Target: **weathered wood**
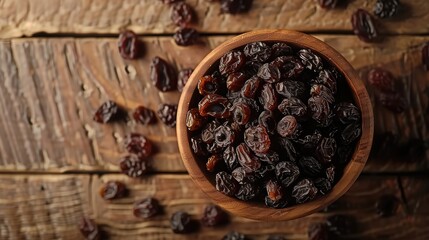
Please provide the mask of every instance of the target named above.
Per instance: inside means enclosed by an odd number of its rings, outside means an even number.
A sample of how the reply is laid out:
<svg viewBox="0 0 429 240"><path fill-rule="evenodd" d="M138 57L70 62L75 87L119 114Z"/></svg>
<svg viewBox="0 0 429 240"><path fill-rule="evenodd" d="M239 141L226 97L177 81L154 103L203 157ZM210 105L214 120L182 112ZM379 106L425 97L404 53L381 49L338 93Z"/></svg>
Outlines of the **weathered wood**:
<svg viewBox="0 0 429 240"><path fill-rule="evenodd" d="M0 110L3 114L0 123L0 171L49 171L53 172L76 171L117 171L118 158L126 154L122 143L124 135L131 132L139 132L148 136L157 146L158 151L150 160L155 171L185 171L178 153L175 130L167 127L160 123L146 127L136 123L103 125L92 122L92 115L102 102L111 99L131 110L141 104L156 110L159 103L176 103L179 96L178 92L161 93L154 87L149 78L149 65L152 58L158 55L174 63L178 69L195 66L211 49L227 39L226 37L211 37L203 39L204 44L186 48L176 46L170 37L144 37L147 51L144 59L133 61L123 60L118 54L115 39L106 38L88 39L20 39L0 42ZM374 106L376 134L391 130L405 140L412 138L428 139L428 127L429 121L425 112L428 107L428 96L423 92L429 85L429 73L424 71L421 65L420 48L424 42L429 41L429 37L408 37L404 36L387 38L383 44L365 44L353 36L336 35L324 36L317 36L335 48L347 58L364 80L370 66L378 65L388 68L399 79L403 82L407 98L413 105L403 113L395 115L380 106L371 87L367 85ZM404 158L398 162L387 157L369 160L365 171L411 171L428 169L429 157L411 162Z"/></svg>
<svg viewBox="0 0 429 240"><path fill-rule="evenodd" d="M81 239L81 235L78 228L78 224L83 215L91 216L92 212L91 200L93 196L90 192L90 175L0 175L0 239Z"/></svg>
<svg viewBox="0 0 429 240"><path fill-rule="evenodd" d="M231 223L223 227L215 228L202 227L197 234L185 235L174 235L169 228L169 218L173 212L181 210L189 212L197 221L201 216L204 206L210 202L186 175L157 175L138 181L132 180L122 175L104 175L100 177L95 177L92 182L92 192L95 194L103 183L110 180L117 180L125 182L130 187L130 195L126 198L107 202L102 200L96 193L95 198L95 215L97 220L112 239L125 239L131 236L143 239L187 239L191 238L202 239L221 239L221 236L230 230L236 230L244 233L255 239L266 239L268 235L280 234L290 239L306 239L307 228L310 223L317 222L323 222L329 214L337 213L353 215L357 219L359 232L352 237L359 239L425 239L429 233L428 228L420 228L415 223L423 223L423 219L427 219L427 214L413 211L412 215L406 215L405 204L401 203L397 212L394 216L387 218L381 218L376 214L375 203L382 194L392 194L401 200L401 194L396 177L372 177L364 176L360 177L347 194L338 201L335 208L326 213L318 213L296 220L277 222L259 222L232 216ZM150 220L143 220L135 218L132 213L133 202L148 196L156 197L164 207L164 213ZM429 179L405 178L420 185ZM422 187L415 191L424 191ZM427 198L418 198L422 200Z"/></svg>
<svg viewBox="0 0 429 240"><path fill-rule="evenodd" d="M156 0L96 1L87 0L81 1L70 1L48 0L41 1L31 0L5 0L0 11L0 37L5 38L31 35L39 32L54 33L71 33L84 34L91 33L116 34L122 27L127 27L139 33L171 33L176 29L170 18L170 7ZM324 10L313 0L298 1L292 0L256 0L249 14L235 15L220 14L220 8L219 4L206 1L188 0L187 2L194 7L198 16L197 28L204 32L211 33L233 33L265 28L278 28L311 31L351 31L350 15L358 8L362 8L372 12L376 0L363 0L349 1L349 5L333 10ZM429 33L429 6L425 0L410 0L402 2L405 6L396 19L379 20L380 32L397 33Z"/></svg>

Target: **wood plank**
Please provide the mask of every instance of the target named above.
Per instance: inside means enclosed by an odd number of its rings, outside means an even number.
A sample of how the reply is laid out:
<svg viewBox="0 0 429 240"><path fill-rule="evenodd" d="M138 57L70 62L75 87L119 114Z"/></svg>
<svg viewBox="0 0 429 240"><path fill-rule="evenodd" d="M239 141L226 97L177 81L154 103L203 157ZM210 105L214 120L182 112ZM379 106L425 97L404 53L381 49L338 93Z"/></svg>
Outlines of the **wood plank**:
<svg viewBox="0 0 429 240"><path fill-rule="evenodd" d="M149 65L152 58L157 55L169 60L179 69L195 66L211 49L227 39L227 37L211 37L203 39L204 44L187 48L177 47L170 37L145 37L144 41L147 48L146 57L133 61L123 60L117 52L116 40L111 38L79 39L66 38L34 39L19 39L0 42L0 111L4 113L0 121L0 171L48 171L55 172L78 171L117 171L118 159L126 154L123 145L123 137L130 132L139 132L148 136L158 148L157 152L150 160L155 171L170 172L185 171L178 152L175 131L159 122L155 125L146 127L136 123L103 125L92 122L92 115L102 102L111 99L131 110L141 104L156 110L159 103L176 103L179 97L177 92L161 93L154 87L149 78ZM403 113L396 115L384 109L376 100L374 90L368 87L374 105L376 134L389 131L401 136L401 142L414 138L428 140L428 120L426 111L429 109L428 98L424 90L429 88L429 73L423 70L420 60L420 49L424 42L429 41L429 37L392 37L382 44L364 44L353 36L339 35L317 35L322 39L334 47L348 59L364 79L370 67L379 65L389 69L403 83L407 98L412 106ZM427 170L429 166L429 158L426 151L426 158L409 161L406 157L396 160L382 152L381 157L371 159L365 169L372 172L419 171Z"/></svg>
<svg viewBox="0 0 429 240"><path fill-rule="evenodd" d="M81 239L81 235L77 226L83 215L92 215L91 208L90 179L90 175L8 175L2 174L0 178L0 239L77 239Z"/></svg>
<svg viewBox="0 0 429 240"><path fill-rule="evenodd" d="M202 192L196 188L194 184L187 175L156 175L138 181L130 179L122 175L111 174L93 178L92 191L95 195L95 212L96 220L102 225L102 229L113 239L125 239L131 236L141 239L221 239L221 236L230 230L235 230L245 233L253 239L266 239L268 235L282 235L289 239L306 239L307 228L310 223L317 222L323 222L327 216L335 213L353 215L358 221L358 233L353 235L353 239L425 239L429 233L428 228L421 228L415 223L423 223L424 219L427 225L427 214L416 211L407 216L405 209L405 204L401 204L396 214L388 218L382 218L377 215L375 209L375 203L382 194L392 194L401 200L401 195L397 177L385 177L361 176L347 194L339 200L334 209L327 212L321 212L297 220L278 222L259 222L231 216L231 223L223 227L213 228L202 227L198 233L187 235L174 235L169 228L169 218L173 212L181 210L189 212L196 219L200 219L204 206L210 202ZM133 202L142 198L151 196L157 198L164 207L164 214L149 220L138 220L132 214ZM126 198L108 202L101 199L96 193L101 185L108 180L117 180L125 182L130 190L130 195ZM425 177L418 179L407 176L406 180L422 185L429 180ZM424 201L425 197L417 199ZM417 188L422 192L422 188Z"/></svg>
<svg viewBox="0 0 429 240"><path fill-rule="evenodd" d="M86 34L90 33L107 34L117 34L120 28L127 27L141 34L173 33L175 28L170 19L170 8L159 1L149 0L108 1L104 0L93 1L89 0L73 1L47 0L43 1L27 0L4 0L0 12L0 38L6 38L32 35L39 32L50 33L67 33ZM206 33L234 33L266 28L280 28L307 31L351 31L350 16L356 9L363 8L371 12L376 0L362 0L350 1L346 7L330 10L324 10L312 0L297 1L291 0L262 0L254 1L254 5L249 13L240 15L226 15L220 14L220 4L196 0L186 1L195 8L199 20L195 27ZM419 34L429 33L429 6L425 0L410 0L401 2L406 6L397 19L380 21L380 32L394 33Z"/></svg>

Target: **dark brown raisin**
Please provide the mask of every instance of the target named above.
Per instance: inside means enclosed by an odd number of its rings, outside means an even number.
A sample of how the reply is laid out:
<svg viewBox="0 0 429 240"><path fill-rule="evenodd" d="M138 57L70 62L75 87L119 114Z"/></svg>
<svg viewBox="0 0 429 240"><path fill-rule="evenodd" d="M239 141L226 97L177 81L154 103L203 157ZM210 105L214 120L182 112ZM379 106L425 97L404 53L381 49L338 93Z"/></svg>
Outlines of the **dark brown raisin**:
<svg viewBox="0 0 429 240"><path fill-rule="evenodd" d="M245 46L243 51L248 60L252 61L261 62L265 62L269 60L272 54L271 47L266 44L267 43L261 42L251 42L253 43L249 43Z"/></svg>
<svg viewBox="0 0 429 240"><path fill-rule="evenodd" d="M399 0L377 0L374 7L374 14L379 17L382 18L389 18L397 14L400 9L401 6Z"/></svg>
<svg viewBox="0 0 429 240"><path fill-rule="evenodd" d="M309 225L308 230L308 240L328 240L332 238L330 238L329 229L326 223L313 223Z"/></svg>
<svg viewBox="0 0 429 240"><path fill-rule="evenodd" d="M316 149L320 142L322 138L322 137L321 133L317 130L311 134L307 135L302 138L297 140L298 143L302 145L302 150L305 152L314 152L315 148Z"/></svg>
<svg viewBox="0 0 429 240"><path fill-rule="evenodd" d="M121 159L120 166L121 172L129 176L130 177L134 177L134 178L143 176L148 170L148 167L146 162L135 155L128 155Z"/></svg>
<svg viewBox="0 0 429 240"><path fill-rule="evenodd" d="M231 128L231 127L226 125L222 125L215 129L215 142L219 147L224 148L230 145L234 142L235 138L235 133Z"/></svg>
<svg viewBox="0 0 429 240"><path fill-rule="evenodd" d="M298 155L297 151L295 147L291 141L289 139L285 138L279 138L279 144L283 149L286 153L287 160L291 161L296 162Z"/></svg>
<svg viewBox="0 0 429 240"><path fill-rule="evenodd" d="M88 240L98 240L101 238L99 230L97 224L91 219L87 217L83 217L80 222L79 224L79 228L82 235Z"/></svg>
<svg viewBox="0 0 429 240"><path fill-rule="evenodd" d="M201 129L204 124L205 124L206 120L206 118L202 117L199 113L199 112L198 108L193 108L189 110L188 111L186 117L186 125L189 131L195 131Z"/></svg>
<svg viewBox="0 0 429 240"><path fill-rule="evenodd" d="M333 215L328 217L327 220L327 224L330 230L331 231L335 233L337 235L342 236L354 233L356 232L357 223L355 218L353 216L349 215L345 215L337 214L338 215Z"/></svg>
<svg viewBox="0 0 429 240"><path fill-rule="evenodd" d="M282 199L284 195L283 189L281 185L275 181L269 180L266 184L266 189L268 198L269 198L274 202L276 202Z"/></svg>
<svg viewBox="0 0 429 240"><path fill-rule="evenodd" d="M322 195L326 195L327 193L331 191L332 187L331 183L328 179L324 178L318 178L314 180L314 184L318 190L318 192L322 194Z"/></svg>
<svg viewBox="0 0 429 240"><path fill-rule="evenodd" d="M193 71L193 69L184 69L179 72L178 77L177 88L179 92L182 92L184 87L186 84Z"/></svg>
<svg viewBox="0 0 429 240"><path fill-rule="evenodd" d="M259 101L264 108L264 109L272 111L276 109L277 105L277 94L272 84L266 83L262 85L262 86L259 97Z"/></svg>
<svg viewBox="0 0 429 240"><path fill-rule="evenodd" d="M205 150L207 149L206 144L202 141L201 137L197 136L199 137L193 137L190 139L191 143L191 147L194 153L199 156L205 156L207 155L207 151Z"/></svg>
<svg viewBox="0 0 429 240"><path fill-rule="evenodd" d="M344 102L340 102L342 103L337 104L335 110L335 112L336 116L341 123L346 124L352 122L358 122L361 118L359 109L352 103Z"/></svg>
<svg viewBox="0 0 429 240"><path fill-rule="evenodd" d="M303 83L304 82L287 80L288 81L284 81L276 83L276 92L280 94L287 98L293 97L300 98L300 99L304 98L306 91L305 84Z"/></svg>
<svg viewBox="0 0 429 240"><path fill-rule="evenodd" d="M268 133L273 134L276 132L276 124L277 124L273 114L271 111L262 111L259 116L258 119L258 124L262 126L266 129Z"/></svg>
<svg viewBox="0 0 429 240"><path fill-rule="evenodd" d="M273 208L280 209L280 208L284 208L288 205L288 201L284 198L279 200L280 201L276 201L270 200L272 199L267 196L266 195L264 201L266 206Z"/></svg>
<svg viewBox="0 0 429 240"><path fill-rule="evenodd" d="M220 172L219 171L216 175L216 187L217 191L219 191L229 196L234 196L238 190L239 186L238 182L232 177L232 175L224 171Z"/></svg>
<svg viewBox="0 0 429 240"><path fill-rule="evenodd" d="M246 183L241 185L238 191L235 196L239 199L244 201L248 201L253 199L259 194L259 190L258 186L253 185L250 183Z"/></svg>
<svg viewBox="0 0 429 240"><path fill-rule="evenodd" d="M235 72L228 75L226 82L227 89L235 92L240 90L242 88L246 81L246 76L244 73L240 72Z"/></svg>
<svg viewBox="0 0 429 240"><path fill-rule="evenodd" d="M360 124L354 123L350 123L352 124L347 125L341 133L341 140L343 144L348 145L352 143L360 137L361 133L361 129Z"/></svg>
<svg viewBox="0 0 429 240"><path fill-rule="evenodd" d="M183 28L179 28L175 33L173 36L174 39L176 44L180 46L187 46L195 44L198 42L199 34L196 29L187 27Z"/></svg>
<svg viewBox="0 0 429 240"><path fill-rule="evenodd" d="M245 56L243 52L239 51L235 50L237 51L231 51L222 56L220 60L219 66L219 70L222 75L230 74L234 72L238 71L244 66L245 62Z"/></svg>
<svg viewBox="0 0 429 240"><path fill-rule="evenodd" d="M332 119L332 112L330 104L327 98L324 97L320 95L316 96L313 96L308 99L308 109L310 110L312 118L318 123L323 126L326 126L330 124Z"/></svg>
<svg viewBox="0 0 429 240"><path fill-rule="evenodd" d="M306 68L315 72L318 71L322 70L323 65L322 60L319 56L315 54L309 49L302 49L298 52L298 56L301 60L303 64Z"/></svg>
<svg viewBox="0 0 429 240"><path fill-rule="evenodd" d="M220 89L220 80L217 78L210 75L206 75L206 76L201 77L198 82L198 90L201 95L213 94L219 91Z"/></svg>
<svg viewBox="0 0 429 240"><path fill-rule="evenodd" d="M304 69L304 67L300 60L294 57L290 56L281 56L274 59L271 63L271 65L273 65L279 68L281 73L282 78L288 79L297 77Z"/></svg>
<svg viewBox="0 0 429 240"><path fill-rule="evenodd" d="M256 154L259 158L262 161L270 164L274 164L280 161L280 157L279 155L276 151L270 150L268 152L261 154ZM270 166L272 165L267 165ZM268 170L267 168L266 170Z"/></svg>
<svg viewBox="0 0 429 240"><path fill-rule="evenodd" d="M307 113L307 106L300 100L297 98L291 97L289 98L284 98L280 104L278 106L279 111L283 114L286 115L292 115L299 118L300 117L304 117Z"/></svg>
<svg viewBox="0 0 429 240"><path fill-rule="evenodd" d="M259 125L258 126L252 127L249 128L245 130L244 137L244 141L250 148L251 149L256 153L260 153L261 154L265 153L270 149L271 143L267 130L263 126Z"/></svg>
<svg viewBox="0 0 429 240"><path fill-rule="evenodd" d="M222 240L247 240L247 238L244 234L234 231L232 231L230 232L224 236L223 236Z"/></svg>
<svg viewBox="0 0 429 240"><path fill-rule="evenodd" d="M173 232L176 233L182 234L187 233L189 233L195 230L195 224L192 220L190 215L187 213L182 211L178 211L178 212L173 213L170 220L170 226Z"/></svg>
<svg viewBox="0 0 429 240"><path fill-rule="evenodd" d="M143 45L139 40L134 32L129 30L127 30L120 33L118 41L118 48L121 56L125 59L135 59L141 56L142 55Z"/></svg>
<svg viewBox="0 0 429 240"><path fill-rule="evenodd" d="M222 156L220 154L216 154L209 157L206 163L206 170L210 172L214 172L218 167L221 162L222 160L223 162Z"/></svg>
<svg viewBox="0 0 429 240"><path fill-rule="evenodd" d="M284 116L277 124L277 132L280 136L285 137L291 138L295 138L299 135L300 131L300 126L297 121L295 117L290 115L286 115L288 116Z"/></svg>
<svg viewBox="0 0 429 240"><path fill-rule="evenodd" d="M211 116L217 118L226 118L230 116L230 112L228 108L228 99L222 96L215 94L208 94L199 102L198 106L200 114L200 115L205 117L207 116Z"/></svg>
<svg viewBox="0 0 429 240"><path fill-rule="evenodd" d="M389 217L395 214L399 206L399 200L393 195L383 195L377 200L376 205L376 210L378 215L382 217Z"/></svg>
<svg viewBox="0 0 429 240"><path fill-rule="evenodd" d="M173 23L180 27L185 27L193 21L194 15L194 11L192 7L184 2L180 2L178 3L173 5L172 9L171 7L171 12L170 17Z"/></svg>
<svg viewBox="0 0 429 240"><path fill-rule="evenodd" d="M279 42L281 43L277 43L273 44L272 49L272 55L275 57L283 56L287 55L291 55L293 52L292 48L288 45L285 43Z"/></svg>
<svg viewBox="0 0 429 240"><path fill-rule="evenodd" d="M295 163L288 161L280 161L275 167L275 172L277 179L281 182L284 187L288 187L292 185L291 184L297 180L300 174L299 168L298 167Z"/></svg>
<svg viewBox="0 0 429 240"><path fill-rule="evenodd" d="M382 106L395 113L401 113L407 109L408 105L407 101L406 100L402 95L403 94L395 93L380 93L379 95L379 99Z"/></svg>
<svg viewBox="0 0 429 240"><path fill-rule="evenodd" d="M323 8L327 9L331 9L336 7L337 5L338 0L318 0L319 5Z"/></svg>
<svg viewBox="0 0 429 240"><path fill-rule="evenodd" d="M390 93L394 93L396 92L395 79L392 74L388 71L384 69L380 68L374 68L369 71L368 76L368 82L373 86L379 90L383 92Z"/></svg>
<svg viewBox="0 0 429 240"><path fill-rule="evenodd" d="M266 82L270 83L274 83L279 81L281 77L281 73L279 67L278 67L274 64L268 63L264 63L259 69L257 75L258 77Z"/></svg>
<svg viewBox="0 0 429 240"><path fill-rule="evenodd" d="M149 140L144 136L138 133L131 133L125 137L124 144L128 152L131 153L136 154L140 158L144 159L150 156L152 152L152 142Z"/></svg>
<svg viewBox="0 0 429 240"><path fill-rule="evenodd" d="M213 143L215 140L215 129L221 125L219 123L215 121L210 121L202 131L201 136L202 140L206 143Z"/></svg>
<svg viewBox="0 0 429 240"><path fill-rule="evenodd" d="M246 125L249 121L251 117L252 113L251 108L246 104L242 102L237 102L239 103L234 104L232 108L233 121L241 125Z"/></svg>
<svg viewBox="0 0 429 240"><path fill-rule="evenodd" d="M243 167L238 167L232 171L232 175L237 182L241 184L250 183L255 183L258 179L257 175L253 172L250 170Z"/></svg>
<svg viewBox="0 0 429 240"><path fill-rule="evenodd" d="M254 98L261 84L261 80L257 77L253 77L247 80L241 90L241 95L246 98Z"/></svg>
<svg viewBox="0 0 429 240"><path fill-rule="evenodd" d="M223 13L227 13L234 14L248 12L250 9L252 5L253 0L221 0L221 9Z"/></svg>
<svg viewBox="0 0 429 240"><path fill-rule="evenodd" d="M428 70L429 72L429 43L428 41L422 49L422 62L427 72Z"/></svg>
<svg viewBox="0 0 429 240"><path fill-rule="evenodd" d="M105 102L98 108L93 117L93 120L99 123L108 123L126 119L127 117L125 110L123 109L114 102L109 100L110 101Z"/></svg>
<svg viewBox="0 0 429 240"><path fill-rule="evenodd" d="M302 157L298 162L298 164L301 170L301 172L310 177L316 177L322 174L322 166L314 157L308 156L304 156L306 157Z"/></svg>
<svg viewBox="0 0 429 240"><path fill-rule="evenodd" d="M236 153L236 152L233 146L227 146L223 153L223 158L227 167L230 171L238 167L239 163L238 164L238 159Z"/></svg>
<svg viewBox="0 0 429 240"><path fill-rule="evenodd" d="M351 21L353 29L354 34L358 36L362 41L367 42L371 42L376 40L378 36L378 33L372 17L366 10L362 9L357 9L352 15Z"/></svg>
<svg viewBox="0 0 429 240"><path fill-rule="evenodd" d="M201 220L202 224L209 227L217 226L225 224L228 220L228 216L226 212L221 208L215 205L210 204L205 207L203 212L203 216Z"/></svg>
<svg viewBox="0 0 429 240"><path fill-rule="evenodd" d="M317 96L322 98L327 102L330 104L332 104L336 101L335 100L334 96L329 88L321 84L313 84L311 87L310 91L310 95L314 97Z"/></svg>
<svg viewBox="0 0 429 240"><path fill-rule="evenodd" d="M125 184L121 182L117 181L108 181L100 188L99 192L101 197L106 200L111 200L121 198L127 195L127 190Z"/></svg>
<svg viewBox="0 0 429 240"><path fill-rule="evenodd" d="M159 118L165 125L174 128L176 125L177 104L161 104L158 109L157 113Z"/></svg>
<svg viewBox="0 0 429 240"><path fill-rule="evenodd" d="M147 219L152 217L156 215L160 212L160 206L158 200L154 198L145 198L134 203L133 212L134 216L138 218Z"/></svg>
<svg viewBox="0 0 429 240"><path fill-rule="evenodd" d="M331 184L333 184L335 179L335 167L333 166L329 166L331 167L327 167L326 170L326 177Z"/></svg>
<svg viewBox="0 0 429 240"><path fill-rule="evenodd" d="M136 108L133 114L133 118L138 122L145 125L153 123L156 121L155 115L154 111L143 106L140 106Z"/></svg>
<svg viewBox="0 0 429 240"><path fill-rule="evenodd" d="M150 67L150 78L153 83L159 90L163 92L170 91L176 89L177 81L177 76L175 71L173 67L172 67L163 59L159 57L155 57L152 61Z"/></svg>
<svg viewBox="0 0 429 240"><path fill-rule="evenodd" d="M337 144L334 138L322 138L320 142L317 147L316 151L316 155L319 161L322 163L326 164L331 162L337 150Z"/></svg>
<svg viewBox="0 0 429 240"><path fill-rule="evenodd" d="M334 94L335 94L337 90L337 86L336 79L334 75L331 71L324 69L320 71L318 76L315 80L315 83L322 84L330 89L330 91Z"/></svg>
<svg viewBox="0 0 429 240"><path fill-rule="evenodd" d="M316 195L318 190L317 189L314 185L312 181L308 179L304 179L300 181L293 187L292 195L295 199L297 203L302 203L307 202L313 199Z"/></svg>
<svg viewBox="0 0 429 240"><path fill-rule="evenodd" d="M237 156L239 164L242 166L252 171L255 171L260 168L261 164L260 160L254 155L253 154L247 146L246 144L242 143L237 146L236 151Z"/></svg>

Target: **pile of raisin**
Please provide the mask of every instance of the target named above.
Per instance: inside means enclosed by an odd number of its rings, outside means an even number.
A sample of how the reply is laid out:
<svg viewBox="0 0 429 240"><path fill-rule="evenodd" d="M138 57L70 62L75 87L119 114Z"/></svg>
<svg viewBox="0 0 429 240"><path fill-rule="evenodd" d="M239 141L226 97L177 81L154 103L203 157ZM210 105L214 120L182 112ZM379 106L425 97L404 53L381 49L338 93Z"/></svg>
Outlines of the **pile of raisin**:
<svg viewBox="0 0 429 240"><path fill-rule="evenodd" d="M361 135L361 117L359 109L355 104L347 82L341 72L325 59L309 49L304 49L281 42L254 42L224 54L199 81L187 112L186 123L190 136L190 145L196 157L206 163L206 170L211 173L217 190L229 196L245 201L261 202L270 207L281 208L310 201L329 192L341 176L342 169L349 161L354 148Z"/></svg>

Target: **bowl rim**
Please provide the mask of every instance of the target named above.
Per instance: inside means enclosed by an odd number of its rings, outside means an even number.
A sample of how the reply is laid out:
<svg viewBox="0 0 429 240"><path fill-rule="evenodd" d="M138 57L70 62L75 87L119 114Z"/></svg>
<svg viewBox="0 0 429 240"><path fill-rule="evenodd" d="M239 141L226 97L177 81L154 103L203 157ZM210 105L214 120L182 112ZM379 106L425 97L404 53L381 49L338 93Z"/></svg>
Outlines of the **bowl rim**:
<svg viewBox="0 0 429 240"><path fill-rule="evenodd" d="M261 220L289 220L299 218L315 212L335 201L345 193L354 183L362 171L369 156L372 144L374 128L373 112L371 102L365 86L354 69L346 59L331 46L314 37L301 32L279 29L264 29L249 32L236 36L226 41L211 51L198 65L193 72L184 88L179 101L177 117L177 128L178 146L182 160L192 179L207 196L217 204L233 214L250 219ZM259 41L285 42L301 47L310 49L322 56L342 72L351 90L353 97L361 112L362 118L362 134L351 159L344 169L342 177L328 194L306 203L298 204L282 209L270 208L257 203L241 201L217 191L207 178L196 162L190 147L189 137L185 122L187 112L199 78L205 74L213 64L225 53L248 43Z"/></svg>

